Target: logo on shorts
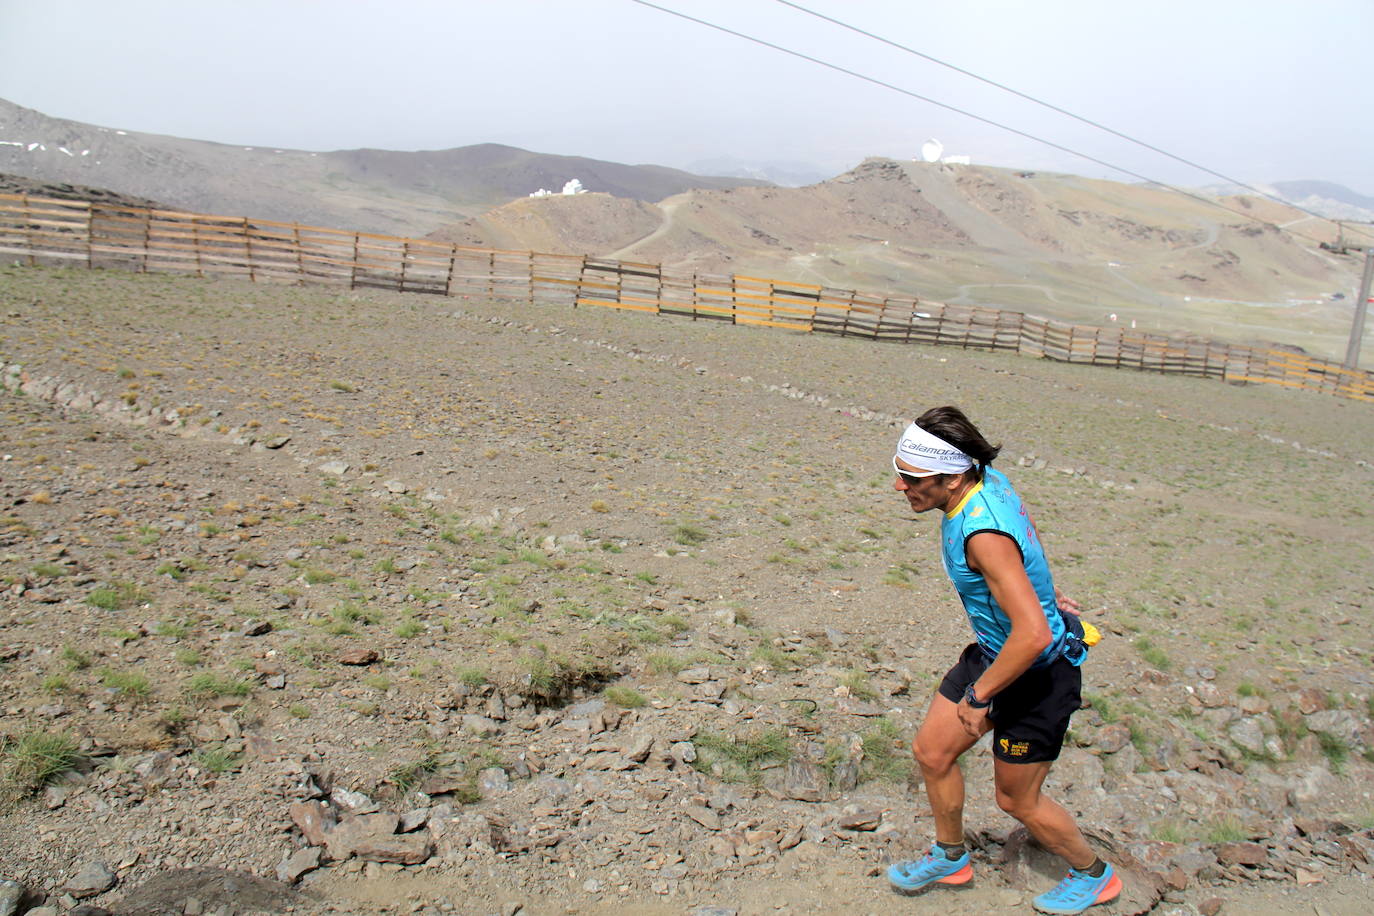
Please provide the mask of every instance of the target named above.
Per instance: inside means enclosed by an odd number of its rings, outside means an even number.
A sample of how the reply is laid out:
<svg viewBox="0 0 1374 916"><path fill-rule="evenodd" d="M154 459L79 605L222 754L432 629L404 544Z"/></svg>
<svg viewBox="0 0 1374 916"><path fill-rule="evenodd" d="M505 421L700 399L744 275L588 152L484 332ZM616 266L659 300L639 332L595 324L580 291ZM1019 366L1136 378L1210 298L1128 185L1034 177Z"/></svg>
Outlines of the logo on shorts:
<svg viewBox="0 0 1374 916"><path fill-rule="evenodd" d="M1005 737L998 740L1000 749L1004 755L1012 757L1019 757L1027 755L1030 750L1029 742L1023 741L1011 741Z"/></svg>

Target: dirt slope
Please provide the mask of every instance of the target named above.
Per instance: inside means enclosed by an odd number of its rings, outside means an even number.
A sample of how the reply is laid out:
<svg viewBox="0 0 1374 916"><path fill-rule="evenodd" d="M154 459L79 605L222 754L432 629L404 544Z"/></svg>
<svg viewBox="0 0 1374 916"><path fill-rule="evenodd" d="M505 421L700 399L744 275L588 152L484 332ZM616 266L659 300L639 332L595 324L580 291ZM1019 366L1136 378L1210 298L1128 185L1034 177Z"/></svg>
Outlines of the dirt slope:
<svg viewBox="0 0 1374 916"><path fill-rule="evenodd" d="M113 273L0 267L0 577L0 735L75 734L88 769L0 811L0 864L42 898L98 857L120 883L91 900L117 912L149 912L156 880L212 906L188 870L224 867L272 880L285 857L319 855L291 808L309 802L357 832L361 853L334 835L322 867L306 867L298 890L272 885L295 912L678 913L713 904L753 916L777 910L974 913L1023 908L1052 878L1018 843L992 801L986 749L968 761L978 877L969 894L900 901L875 871L927 843L931 822L903 745L967 629L935 555L932 518L910 519L885 470L895 434L911 413L936 401L962 403L1005 449L1000 461L1033 506L1061 583L1108 633L1085 669L1089 698L1051 786L1134 874L1122 913L1144 911L1166 873L1178 908L1218 898L1229 908L1267 913L1361 913L1369 898L1371 705L1371 436L1367 406L1306 393L1043 363L1009 356L891 346L598 311ZM4 744L0 767L11 778L15 745ZM410 833L378 825L404 813Z"/></svg>

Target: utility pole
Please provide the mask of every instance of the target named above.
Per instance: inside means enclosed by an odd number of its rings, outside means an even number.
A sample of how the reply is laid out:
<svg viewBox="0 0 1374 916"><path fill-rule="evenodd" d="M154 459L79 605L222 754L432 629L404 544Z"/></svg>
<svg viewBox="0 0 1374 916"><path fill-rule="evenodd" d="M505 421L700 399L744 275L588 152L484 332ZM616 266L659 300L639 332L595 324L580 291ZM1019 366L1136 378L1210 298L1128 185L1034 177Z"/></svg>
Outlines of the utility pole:
<svg viewBox="0 0 1374 916"><path fill-rule="evenodd" d="M1374 281L1374 247L1365 249L1365 260L1361 283L1355 305L1354 317L1344 364L1346 368L1357 369L1366 313L1371 291L1371 281Z"/></svg>

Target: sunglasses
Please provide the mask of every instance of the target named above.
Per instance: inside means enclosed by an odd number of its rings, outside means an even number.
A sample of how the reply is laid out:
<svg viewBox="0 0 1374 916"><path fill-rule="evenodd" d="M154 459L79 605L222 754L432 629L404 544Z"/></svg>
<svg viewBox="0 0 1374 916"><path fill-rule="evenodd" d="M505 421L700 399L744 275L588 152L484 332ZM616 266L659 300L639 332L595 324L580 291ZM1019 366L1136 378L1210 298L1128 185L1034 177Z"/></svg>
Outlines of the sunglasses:
<svg viewBox="0 0 1374 916"><path fill-rule="evenodd" d="M913 472L903 469L897 465L897 459L895 455L892 460L894 470L907 486L916 486L920 484L923 479L935 476L939 476L941 472L933 471L918 473Z"/></svg>

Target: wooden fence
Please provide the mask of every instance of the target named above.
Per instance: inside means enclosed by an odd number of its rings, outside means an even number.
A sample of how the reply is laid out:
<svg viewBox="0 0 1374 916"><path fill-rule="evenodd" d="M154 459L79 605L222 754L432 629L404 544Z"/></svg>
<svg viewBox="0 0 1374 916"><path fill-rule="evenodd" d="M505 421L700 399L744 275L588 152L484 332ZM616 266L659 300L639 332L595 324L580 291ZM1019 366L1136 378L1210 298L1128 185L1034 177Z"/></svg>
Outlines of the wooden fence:
<svg viewBox="0 0 1374 916"><path fill-rule="evenodd" d="M330 284L452 296L463 294L609 308L887 341L1010 351L1057 361L1302 388L1365 401L1374 401L1374 374L1283 350L1248 347L1120 329L1067 324L1014 311L937 304L921 300L740 275L716 275L666 271L660 265L589 257L488 249L277 222L117 206L105 203L0 194L0 255L19 255L30 264L74 264L88 267L238 276L261 282Z"/></svg>

